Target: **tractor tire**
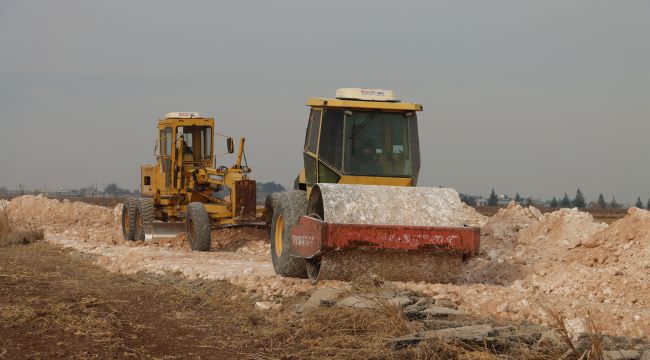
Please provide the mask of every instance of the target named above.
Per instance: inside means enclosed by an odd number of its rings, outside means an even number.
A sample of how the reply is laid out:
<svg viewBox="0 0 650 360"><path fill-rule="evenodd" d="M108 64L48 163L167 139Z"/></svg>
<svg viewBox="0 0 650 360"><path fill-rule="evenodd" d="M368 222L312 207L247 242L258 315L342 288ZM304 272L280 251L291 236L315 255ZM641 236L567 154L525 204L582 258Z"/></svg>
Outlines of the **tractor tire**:
<svg viewBox="0 0 650 360"><path fill-rule="evenodd" d="M141 198L137 200L137 218L136 216L138 222L136 227L135 238L137 240L145 240L145 223L152 223L154 220L154 208L153 199L149 198Z"/></svg>
<svg viewBox="0 0 650 360"><path fill-rule="evenodd" d="M128 198L124 200L122 208L122 221L121 221L123 236L125 240L131 241L135 240L136 218L137 199L132 198Z"/></svg>
<svg viewBox="0 0 650 360"><path fill-rule="evenodd" d="M197 251L209 251L211 246L211 228L210 219L202 203L198 202L194 202L187 205L186 224L186 228L187 238L191 249Z"/></svg>
<svg viewBox="0 0 650 360"><path fill-rule="evenodd" d="M300 216L307 214L307 199L306 192L298 190L288 192L281 193L274 210L273 215L270 240L271 244L271 254L273 266L276 273L286 277L303 278L307 278L306 262L304 258L296 257L291 256L289 252L290 248L290 235L291 229L297 222Z"/></svg>
<svg viewBox="0 0 650 360"><path fill-rule="evenodd" d="M271 240L271 229L274 210L280 197L281 193L271 193L266 197L265 206L265 221L269 237Z"/></svg>

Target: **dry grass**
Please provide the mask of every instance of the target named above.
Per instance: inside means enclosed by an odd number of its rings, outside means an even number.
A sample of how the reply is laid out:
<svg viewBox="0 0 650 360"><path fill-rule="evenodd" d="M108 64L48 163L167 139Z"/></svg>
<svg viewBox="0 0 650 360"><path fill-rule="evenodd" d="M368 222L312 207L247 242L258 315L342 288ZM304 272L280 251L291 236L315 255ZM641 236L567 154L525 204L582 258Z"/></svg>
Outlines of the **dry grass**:
<svg viewBox="0 0 650 360"><path fill-rule="evenodd" d="M6 207L2 206L0 206L0 242L4 242L4 240L9 234L13 232L13 228L12 223L9 217L9 211Z"/></svg>
<svg viewBox="0 0 650 360"><path fill-rule="evenodd" d="M566 322L563 315L558 311L549 307L550 306L545 306L545 311L549 316L551 320L551 325L555 330L559 336L562 341L563 341L573 354L577 355L577 350L573 342L570 331L566 326Z"/></svg>
<svg viewBox="0 0 650 360"><path fill-rule="evenodd" d="M316 311L311 311L299 316L291 314L281 314L278 319L271 319L278 324L268 336L269 340L273 339L270 344L269 354L276 354L280 357L305 359L320 358L345 358L349 359L388 358L393 351L385 347L385 342L392 337L408 334L412 329L409 323L394 306L387 304L374 309L362 309L337 307L325 308L320 308Z"/></svg>
<svg viewBox="0 0 650 360"><path fill-rule="evenodd" d="M19 244L27 244L44 239L44 232L42 227L29 219L21 219L18 221L12 218L10 209L6 206L0 206L0 245Z"/></svg>
<svg viewBox="0 0 650 360"><path fill-rule="evenodd" d="M587 353L587 359L592 360L604 360L603 351L603 342L604 336L601 329L596 323L589 312L587 320L588 322L589 339L591 343L591 347Z"/></svg>
<svg viewBox="0 0 650 360"><path fill-rule="evenodd" d="M604 341L607 336L602 333L602 329L595 320L590 312L587 313L586 321L587 323L587 333L575 340L571 336L571 332L567 328L565 318L559 311L546 307L546 311L552 320L552 326L559 335L563 342L567 345L568 349L561 358L566 359L595 360L604 360Z"/></svg>
<svg viewBox="0 0 650 360"><path fill-rule="evenodd" d="M299 315L287 312L274 316L264 314L262 321L256 316L253 327L261 325L268 327L271 331L265 332L261 341L269 345L264 352L254 355L253 359L324 359L458 359L477 360L500 359L557 359L557 353L544 349L533 349L524 345L503 350L491 348L487 343L475 345L444 339L432 339L397 350L387 347L387 341L393 338L411 334L424 330L422 322L408 320L401 309L390 304L383 295L389 290L384 286L391 286L376 279L366 278L351 283L350 294L366 294L368 300L374 302L374 308L320 307Z"/></svg>

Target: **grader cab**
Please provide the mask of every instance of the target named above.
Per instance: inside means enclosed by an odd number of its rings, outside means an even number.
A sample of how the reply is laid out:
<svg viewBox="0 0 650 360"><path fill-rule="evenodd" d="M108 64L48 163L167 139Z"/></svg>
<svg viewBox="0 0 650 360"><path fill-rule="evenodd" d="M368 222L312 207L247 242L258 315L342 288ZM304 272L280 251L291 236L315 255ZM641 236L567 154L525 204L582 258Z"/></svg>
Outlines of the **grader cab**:
<svg viewBox="0 0 650 360"><path fill-rule="evenodd" d="M214 119L201 117L197 112L177 112L168 114L158 122L156 152L157 161L155 165L146 165L141 167L141 198L127 198L123 205L122 226L124 238L128 240L156 240L177 236L185 232L192 250L209 251L211 243L211 229L229 226L262 224L263 209L258 209L256 205L256 182L249 177L251 170L246 164L242 165L245 139L241 137L235 165L229 166L216 166L216 158L214 144ZM233 140L229 136L226 141L227 145L227 153L235 153Z"/></svg>

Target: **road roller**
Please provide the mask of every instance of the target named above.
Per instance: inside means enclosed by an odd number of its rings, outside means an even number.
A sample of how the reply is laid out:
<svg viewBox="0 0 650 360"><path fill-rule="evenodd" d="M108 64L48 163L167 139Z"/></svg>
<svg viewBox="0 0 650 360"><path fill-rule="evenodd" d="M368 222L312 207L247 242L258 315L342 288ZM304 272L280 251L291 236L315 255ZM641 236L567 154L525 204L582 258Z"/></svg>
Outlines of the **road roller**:
<svg viewBox="0 0 650 360"><path fill-rule="evenodd" d="M422 104L398 101L392 90L358 88L337 89L335 98L308 98L307 105L310 109L303 151L304 165L295 181L293 190L269 195L265 201L273 267L276 273L287 277L308 278L314 281L322 279L352 280L360 276L369 275L392 281L422 281L438 283L453 282L458 276L462 262L479 252L480 230L465 223L463 206L456 191L448 188L416 187L420 166L417 113L422 111Z"/></svg>

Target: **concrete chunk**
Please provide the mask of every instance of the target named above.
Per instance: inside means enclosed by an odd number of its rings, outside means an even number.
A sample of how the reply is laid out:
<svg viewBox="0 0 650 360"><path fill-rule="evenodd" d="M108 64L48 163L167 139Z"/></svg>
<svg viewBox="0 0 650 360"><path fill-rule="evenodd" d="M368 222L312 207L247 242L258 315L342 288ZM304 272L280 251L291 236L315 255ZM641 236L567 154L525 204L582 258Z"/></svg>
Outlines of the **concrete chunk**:
<svg viewBox="0 0 650 360"><path fill-rule="evenodd" d="M373 298L368 296L361 296L355 295L347 297L336 303L336 306L342 307L363 308L377 308L380 304L377 298Z"/></svg>
<svg viewBox="0 0 650 360"><path fill-rule="evenodd" d="M487 324L482 324L478 325L475 325L420 332L415 334L392 339L387 342L386 346L390 348L397 349L401 348L405 346L413 345L425 340L436 339L450 339L473 344L483 344L485 340L489 338L493 329L491 325Z"/></svg>
<svg viewBox="0 0 650 360"><path fill-rule="evenodd" d="M410 298L403 296L398 296L396 297L390 298L386 301L390 304L397 307L403 307L412 304L413 302Z"/></svg>
<svg viewBox="0 0 650 360"><path fill-rule="evenodd" d="M461 311L457 310L446 307L437 306L433 305L420 312L424 314L435 317L445 317L451 315L461 315L464 313Z"/></svg>
<svg viewBox="0 0 650 360"><path fill-rule="evenodd" d="M633 350L619 350L615 351L603 351L603 360L638 360L642 357L639 351Z"/></svg>

